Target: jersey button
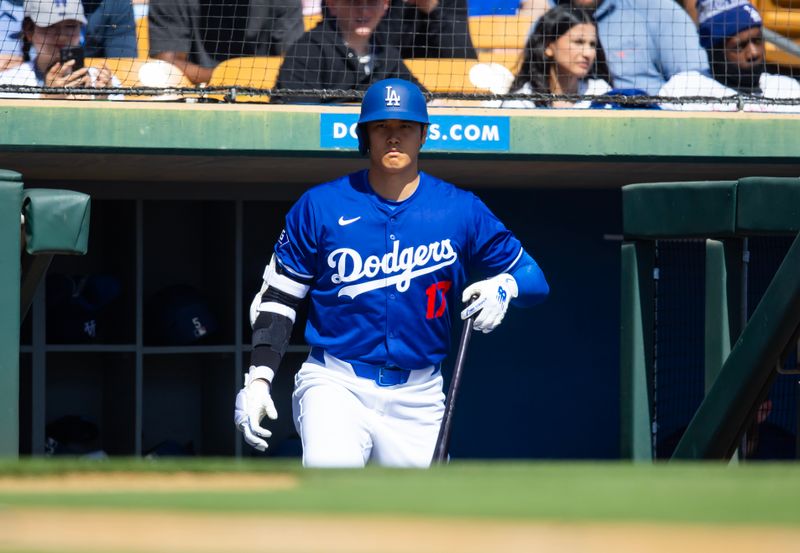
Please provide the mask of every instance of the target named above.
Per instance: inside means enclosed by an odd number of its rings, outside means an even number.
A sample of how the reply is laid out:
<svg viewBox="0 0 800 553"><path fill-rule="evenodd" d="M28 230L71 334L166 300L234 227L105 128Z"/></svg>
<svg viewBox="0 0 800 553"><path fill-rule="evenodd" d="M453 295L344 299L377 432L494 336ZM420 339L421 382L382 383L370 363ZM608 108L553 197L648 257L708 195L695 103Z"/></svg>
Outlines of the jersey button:
<svg viewBox="0 0 800 553"><path fill-rule="evenodd" d="M390 234L390 238L391 240L395 240L396 238L394 234Z"/></svg>
<svg viewBox="0 0 800 553"><path fill-rule="evenodd" d="M390 220L390 222L394 223L396 222L396 218L395 217L391 217Z"/></svg>
<svg viewBox="0 0 800 553"><path fill-rule="evenodd" d="M394 332L389 332L389 336L390 338L394 338L395 336Z"/></svg>
<svg viewBox="0 0 800 553"><path fill-rule="evenodd" d="M391 293L389 296L390 299L393 300L397 297L396 296L394 293Z"/></svg>

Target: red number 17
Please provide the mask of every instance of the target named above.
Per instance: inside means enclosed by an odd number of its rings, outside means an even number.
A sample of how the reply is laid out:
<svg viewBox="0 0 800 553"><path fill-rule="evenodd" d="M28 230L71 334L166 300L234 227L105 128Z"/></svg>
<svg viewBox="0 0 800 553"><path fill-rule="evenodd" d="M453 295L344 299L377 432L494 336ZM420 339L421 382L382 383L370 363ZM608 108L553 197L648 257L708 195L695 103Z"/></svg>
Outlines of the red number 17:
<svg viewBox="0 0 800 553"><path fill-rule="evenodd" d="M451 281L441 281L430 285L426 290L427 304L426 319L440 318L443 315L446 307L446 294L449 290L451 286ZM437 296L441 296L441 301L437 310L436 305Z"/></svg>

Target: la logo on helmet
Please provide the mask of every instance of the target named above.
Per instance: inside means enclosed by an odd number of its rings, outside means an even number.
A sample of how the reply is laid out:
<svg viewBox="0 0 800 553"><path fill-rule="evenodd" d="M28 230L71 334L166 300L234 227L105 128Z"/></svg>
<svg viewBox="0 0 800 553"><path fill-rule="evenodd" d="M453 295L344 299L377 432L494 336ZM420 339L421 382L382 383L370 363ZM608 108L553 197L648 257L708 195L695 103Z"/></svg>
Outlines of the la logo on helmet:
<svg viewBox="0 0 800 553"><path fill-rule="evenodd" d="M400 107L400 97L397 93L392 86L386 86L386 92L385 103L387 107Z"/></svg>

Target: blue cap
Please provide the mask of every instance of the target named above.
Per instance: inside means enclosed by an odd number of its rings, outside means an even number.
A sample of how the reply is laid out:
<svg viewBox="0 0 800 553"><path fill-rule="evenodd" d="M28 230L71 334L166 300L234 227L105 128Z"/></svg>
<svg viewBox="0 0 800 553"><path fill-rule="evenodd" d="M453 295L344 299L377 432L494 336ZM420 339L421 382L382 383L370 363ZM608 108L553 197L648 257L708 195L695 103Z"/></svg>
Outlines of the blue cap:
<svg viewBox="0 0 800 553"><path fill-rule="evenodd" d="M748 0L698 0L696 6L698 16L700 43L704 48L709 49L720 44L729 38L745 30L755 27L761 27L763 23L760 13Z"/></svg>
<svg viewBox="0 0 800 553"><path fill-rule="evenodd" d="M429 125L429 120L425 97L417 85L409 81L397 78L380 80L369 87L362 100L360 116L358 121L357 132L359 140L359 151L363 156L368 150L368 139L363 130L363 125L368 122L392 119L417 122L424 125Z"/></svg>

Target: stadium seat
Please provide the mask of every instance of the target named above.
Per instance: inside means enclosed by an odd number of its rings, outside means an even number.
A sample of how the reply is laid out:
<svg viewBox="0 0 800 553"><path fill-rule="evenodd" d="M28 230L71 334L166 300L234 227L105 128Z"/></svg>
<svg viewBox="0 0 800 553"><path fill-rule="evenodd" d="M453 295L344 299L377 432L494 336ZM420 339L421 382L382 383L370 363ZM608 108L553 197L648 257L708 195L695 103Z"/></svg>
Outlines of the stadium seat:
<svg viewBox="0 0 800 553"><path fill-rule="evenodd" d="M800 3L796 0L752 0L754 4L761 14L765 27L790 39L800 46ZM800 66L800 58L779 49L767 42L767 62L786 65Z"/></svg>
<svg viewBox="0 0 800 553"><path fill-rule="evenodd" d="M777 11L781 10L785 11L794 12L800 14L800 7L798 4L797 0L752 0L754 5L762 12L766 10L772 10Z"/></svg>
<svg viewBox="0 0 800 553"><path fill-rule="evenodd" d="M512 74L516 75L522 59L522 50L494 50L492 51L484 51L478 53L478 60L482 63L497 63L507 68Z"/></svg>
<svg viewBox="0 0 800 553"><path fill-rule="evenodd" d="M405 64L414 75L430 92L449 93L477 93L482 92L470 82L468 76L470 69L479 62L469 59L446 59L421 58L404 60Z"/></svg>
<svg viewBox="0 0 800 553"><path fill-rule="evenodd" d="M106 66L125 88L136 87L177 88L193 88L194 84L176 67L165 61L153 59L129 58L86 58L85 66L101 68ZM178 100L181 96L173 94L150 96L138 96L125 94L125 99L150 100Z"/></svg>
<svg viewBox="0 0 800 553"><path fill-rule="evenodd" d="M138 57L143 59L149 57L149 25L147 17L141 17L136 20L137 53Z"/></svg>
<svg viewBox="0 0 800 553"><path fill-rule="evenodd" d="M470 59L437 59L423 58L404 60L405 64L414 75L430 92L443 93L459 93L472 94L503 93L507 91L509 85L511 73L501 65L484 63Z"/></svg>
<svg viewBox="0 0 800 553"><path fill-rule="evenodd" d="M316 26L322 19L322 13L316 13L314 14L304 15L304 27L306 32L310 30Z"/></svg>
<svg viewBox="0 0 800 553"><path fill-rule="evenodd" d="M475 48L479 50L513 49L520 50L524 47L529 31L534 21L532 17L527 15L506 16L475 16L469 18L469 30Z"/></svg>
<svg viewBox="0 0 800 553"><path fill-rule="evenodd" d="M234 86L270 89L275 86L279 70L283 60L281 56L247 57L229 59L219 64L213 71L209 86ZM269 96L238 96L236 101L247 102L269 102Z"/></svg>

